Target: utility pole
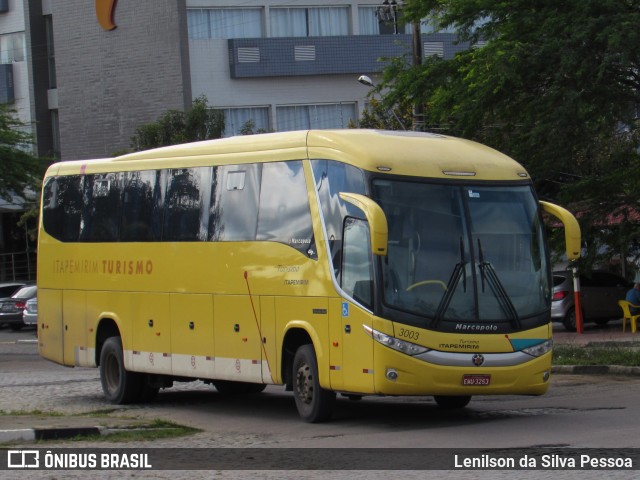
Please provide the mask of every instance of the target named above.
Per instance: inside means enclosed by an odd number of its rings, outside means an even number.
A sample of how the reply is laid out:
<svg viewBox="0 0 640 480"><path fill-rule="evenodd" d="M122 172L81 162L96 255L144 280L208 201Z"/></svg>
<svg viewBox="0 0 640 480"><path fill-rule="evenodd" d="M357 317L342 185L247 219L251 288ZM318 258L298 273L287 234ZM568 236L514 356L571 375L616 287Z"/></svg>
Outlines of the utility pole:
<svg viewBox="0 0 640 480"><path fill-rule="evenodd" d="M399 3L395 0L383 0L382 5L377 8L377 15L381 22L393 22L393 34L399 34L398 23L399 12L402 7L402 2ZM420 20L412 22L412 65L415 67L422 64L422 45ZM423 111L422 106L416 101L413 106L412 130L421 132L424 128L423 121Z"/></svg>
<svg viewBox="0 0 640 480"><path fill-rule="evenodd" d="M421 31L420 20L412 22L412 36L413 58L413 66L415 67L422 64L422 48ZM419 100L415 100L413 107L413 131L421 131L424 129L423 114L422 106L419 102Z"/></svg>

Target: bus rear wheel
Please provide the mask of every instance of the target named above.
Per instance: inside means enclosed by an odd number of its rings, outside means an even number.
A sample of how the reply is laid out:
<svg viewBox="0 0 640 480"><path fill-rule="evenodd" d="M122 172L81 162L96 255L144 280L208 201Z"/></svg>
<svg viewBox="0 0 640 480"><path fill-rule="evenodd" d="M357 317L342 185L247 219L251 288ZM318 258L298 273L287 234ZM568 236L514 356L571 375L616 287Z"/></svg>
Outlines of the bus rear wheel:
<svg viewBox="0 0 640 480"><path fill-rule="evenodd" d="M115 404L121 404L134 403L140 399L143 378L138 374L126 370L124 364L122 342L120 337L110 337L104 342L100 356L100 375L103 392L109 402Z"/></svg>
<svg viewBox="0 0 640 480"><path fill-rule="evenodd" d="M314 348L309 343L298 348L294 357L292 374L294 399L300 416L305 422L312 423L321 422L327 420L331 417L336 398L335 393L324 389L320 386L319 381L317 361Z"/></svg>
<svg viewBox="0 0 640 480"><path fill-rule="evenodd" d="M466 407L469 403L471 399L471 396L434 396L434 400L440 408L447 409L460 409Z"/></svg>

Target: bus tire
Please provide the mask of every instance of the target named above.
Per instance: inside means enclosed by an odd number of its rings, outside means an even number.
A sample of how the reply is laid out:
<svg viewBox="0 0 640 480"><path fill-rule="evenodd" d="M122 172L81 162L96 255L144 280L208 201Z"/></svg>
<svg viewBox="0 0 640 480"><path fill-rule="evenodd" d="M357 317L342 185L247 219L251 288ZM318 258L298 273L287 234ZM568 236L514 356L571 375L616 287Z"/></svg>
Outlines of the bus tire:
<svg viewBox="0 0 640 480"><path fill-rule="evenodd" d="M134 403L140 399L143 378L138 374L126 370L124 364L122 342L120 336L116 337L110 337L104 342L100 356L100 375L102 387L105 396L110 403L117 404L123 404Z"/></svg>
<svg viewBox="0 0 640 480"><path fill-rule="evenodd" d="M312 423L316 423L328 420L331 417L336 396L335 393L324 389L320 386L319 381L317 361L314 348L310 343L299 347L294 357L292 374L294 398L300 416L305 422Z"/></svg>
<svg viewBox="0 0 640 480"><path fill-rule="evenodd" d="M434 400L440 408L447 409L460 409L466 407L469 403L471 399L471 396L434 396Z"/></svg>

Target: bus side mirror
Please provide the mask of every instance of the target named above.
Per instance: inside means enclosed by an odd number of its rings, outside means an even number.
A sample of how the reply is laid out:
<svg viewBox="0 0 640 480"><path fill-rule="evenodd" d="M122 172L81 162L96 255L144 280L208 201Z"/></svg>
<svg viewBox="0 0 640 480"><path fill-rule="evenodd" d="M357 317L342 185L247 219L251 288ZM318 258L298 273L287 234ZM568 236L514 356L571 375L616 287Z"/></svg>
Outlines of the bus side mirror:
<svg viewBox="0 0 640 480"><path fill-rule="evenodd" d="M568 260L574 260L580 258L581 244L581 234L580 227L575 217L567 210L561 207L551 203L543 201L539 201L544 211L559 219L563 223L565 231L565 236L566 252Z"/></svg>
<svg viewBox="0 0 640 480"><path fill-rule="evenodd" d="M340 192L339 195L341 199L357 207L364 212L367 221L369 225L370 233L370 241L373 255L387 256L388 234L388 226L386 217L381 207L375 202L369 198L360 194Z"/></svg>

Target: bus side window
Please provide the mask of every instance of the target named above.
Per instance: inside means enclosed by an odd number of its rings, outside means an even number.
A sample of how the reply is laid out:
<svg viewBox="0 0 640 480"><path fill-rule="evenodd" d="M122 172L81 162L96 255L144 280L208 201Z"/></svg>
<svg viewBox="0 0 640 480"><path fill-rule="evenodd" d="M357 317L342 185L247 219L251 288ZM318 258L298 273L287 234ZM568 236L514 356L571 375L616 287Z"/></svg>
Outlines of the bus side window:
<svg viewBox="0 0 640 480"><path fill-rule="evenodd" d="M372 262L369 231L369 227L366 221L352 217L348 217L345 221L344 228L344 244L342 268L342 286L343 290L361 304L370 308L372 307Z"/></svg>
<svg viewBox="0 0 640 480"><path fill-rule="evenodd" d="M84 206L82 210L82 219L80 227L80 241L106 242L117 241L119 237L119 221L121 209L122 185L122 174L114 173L107 174L85 175L84 198Z"/></svg>
<svg viewBox="0 0 640 480"><path fill-rule="evenodd" d="M73 242L78 241L80 229L81 212L83 203L82 194L82 177L78 175L51 178L47 181L44 189L43 220L45 231L58 240L66 242Z"/></svg>
<svg viewBox="0 0 640 480"><path fill-rule="evenodd" d="M163 234L163 241L196 241L205 239L208 226L202 224L201 219L205 218L208 222L208 215L201 216L201 212L208 211L208 205L202 205L210 199L209 191L210 185L210 169L206 167L192 168L170 170L165 203L165 212Z"/></svg>
<svg viewBox="0 0 640 480"><path fill-rule="evenodd" d="M120 234L120 240L125 242L140 241L159 241L161 237L161 228L154 229L154 217L162 216L162 212L155 208L157 199L160 194L156 179L158 175L158 170L127 172L126 176L123 196L122 219Z"/></svg>
<svg viewBox="0 0 640 480"><path fill-rule="evenodd" d="M280 242L290 246L309 256L315 256L315 247L309 203L303 168L300 161L266 163L263 168L258 223L257 240Z"/></svg>
<svg viewBox="0 0 640 480"><path fill-rule="evenodd" d="M340 282L342 259L342 232L344 218L348 215L357 215L358 209L354 206L342 200L339 196L339 192L346 192L362 194L366 194L365 178L363 172L358 168L336 161L316 159L311 161L325 226L331 252L332 264L336 280Z"/></svg>
<svg viewBox="0 0 640 480"><path fill-rule="evenodd" d="M258 210L262 169L262 164L245 164L243 165L230 165L217 167L212 175L209 215L208 237L210 241L255 241L258 219Z"/></svg>

